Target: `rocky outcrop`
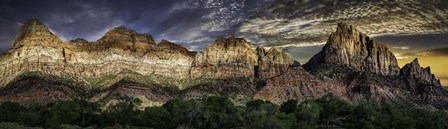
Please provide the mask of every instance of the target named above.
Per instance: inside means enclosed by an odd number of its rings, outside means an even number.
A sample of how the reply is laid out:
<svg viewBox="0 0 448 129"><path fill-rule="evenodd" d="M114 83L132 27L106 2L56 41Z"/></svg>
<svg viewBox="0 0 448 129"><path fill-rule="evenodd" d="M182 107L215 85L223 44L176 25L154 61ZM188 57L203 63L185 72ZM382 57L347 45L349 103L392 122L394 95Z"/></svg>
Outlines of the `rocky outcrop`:
<svg viewBox="0 0 448 129"><path fill-rule="evenodd" d="M263 79L271 78L282 74L286 72L291 65L300 65L296 62L287 54L275 47L271 47L266 53L265 49L261 47L257 47L258 60L258 64L256 74L255 72L256 77Z"/></svg>
<svg viewBox="0 0 448 129"><path fill-rule="evenodd" d="M192 57L196 55L196 52L191 52L187 49L177 44L170 42L166 40L162 40L158 45L157 43L157 48L161 51L166 52L164 53L169 53L176 54L174 53L186 55L188 56L192 56Z"/></svg>
<svg viewBox="0 0 448 129"><path fill-rule="evenodd" d="M30 46L34 44L46 45L62 43L62 40L61 40L55 35L43 24L37 19L30 19L24 24L17 34L14 40L13 48L16 48L24 46Z"/></svg>
<svg viewBox="0 0 448 129"><path fill-rule="evenodd" d="M303 100L313 98L318 98L329 93L356 102L368 100L379 104L383 103L405 105L427 105L441 107L448 105L448 92L438 87L426 85L441 85L431 73L429 68L421 68L416 60L399 70L396 59L386 46L377 43L358 31L354 27L343 24L339 24L336 32L332 34L324 48L305 65L306 70L285 53L274 47L267 50L261 47L256 48L244 39L232 37L222 38L209 45L200 53L192 52L181 46L163 39L159 44L154 43L152 36L138 33L122 26L112 29L97 41L89 42L83 39L76 39L68 42L64 42L50 32L42 23L34 19L27 22L17 35L13 48L0 55L0 101L34 102L54 101L60 99L89 98L93 101L100 99L112 100L115 94L123 94L139 98L151 104L160 104L177 97L188 98L197 98L213 95L221 95L230 96L234 99L245 101L254 98L268 100L278 104L291 99ZM420 85L424 85L424 89L418 89Z"/></svg>
<svg viewBox="0 0 448 129"><path fill-rule="evenodd" d="M329 38L326 44L321 51L310 59L304 66L308 71L322 64L331 63L350 67L356 69L360 71L366 71L386 76L394 76L399 75L399 69L398 65L397 60L393 54L385 45L379 44L374 40L370 38L364 34L360 32L354 27L350 25L343 23L339 23L336 32L332 33Z"/></svg>
<svg viewBox="0 0 448 129"><path fill-rule="evenodd" d="M409 79L414 80L417 84L422 85L429 85L441 87L441 85L440 80L437 79L434 74L431 73L430 68L431 67L425 67L427 68L420 67L420 65L417 58L416 59L412 61L413 62L407 64L401 69L400 74L405 77Z"/></svg>
<svg viewBox="0 0 448 129"><path fill-rule="evenodd" d="M152 36L147 34L141 34L125 27L123 26L119 26L117 27L112 29L106 33L103 37L99 39L100 43L101 41L105 42L109 41L114 42L119 42L127 44L127 43L136 44L142 43L147 44L151 44L155 45L155 42Z"/></svg>
<svg viewBox="0 0 448 129"><path fill-rule="evenodd" d="M88 42L82 39L76 39L68 42L64 42L50 32L47 27L36 19L32 19L25 24L20 30L14 43L15 47L0 55L0 87L4 86L18 75L28 71L40 71L46 74L58 76L68 75L83 78L85 80L98 79L109 76L118 74L123 71L129 70L144 75L154 74L169 78L182 79L189 78L189 73L194 57L194 52L190 52L186 49L178 45L164 41L158 45L155 44L152 36L141 34L121 26L113 29L108 32L100 39L94 42ZM97 87L93 82L92 86Z"/></svg>
<svg viewBox="0 0 448 129"><path fill-rule="evenodd" d="M254 68L257 64L258 57L256 52L251 44L245 40L240 38L236 38L232 35L231 37L218 39L213 43L205 47L203 51L196 54L191 70L190 78L197 78L201 77L208 78L225 78L242 77L246 77L253 78L255 75Z"/></svg>
<svg viewBox="0 0 448 129"><path fill-rule="evenodd" d="M429 69L423 69L416 63L412 63L400 70L397 65L396 59L386 46L377 43L365 35L357 31L354 27L341 23L338 26L337 31L331 34L327 43L320 52L313 57L304 66L312 75L318 78L321 84L315 85L311 89L318 91L322 89L321 85L331 85L329 86L340 85L337 87L332 87L332 91L325 91L350 100L353 102L361 102L367 100L375 104L388 104L407 107L411 106L434 107L439 109L448 104L448 95L447 91L437 87L421 87L415 85L415 81L408 80L417 80L417 82L435 83L436 81L428 71ZM277 96L290 93L291 92L296 93L303 90L291 88L284 88L284 90L279 90L282 85L275 85L278 83L283 84L282 80L289 83L298 81L295 79L287 80L293 77L284 77L289 74L286 74L267 81L267 87L271 87L270 90L264 90L265 93L269 93ZM303 81L292 84L299 87L306 86L312 83L305 80L313 80L312 78L304 79L300 79L302 77L296 77ZM345 90L344 94L334 91L342 91ZM402 77L411 78L406 80Z"/></svg>
<svg viewBox="0 0 448 129"><path fill-rule="evenodd" d="M70 40L69 43L72 43L80 45L88 44L89 42L86 40L82 38L75 38L77 39Z"/></svg>
<svg viewBox="0 0 448 129"><path fill-rule="evenodd" d="M254 98L258 99L267 100L276 103L280 104L287 101L291 99L295 99L301 101L308 99L313 99L318 98L326 94L331 93L337 96L343 97L347 93L345 85L331 83L327 83L314 77L313 75L309 74L306 70L299 66L297 67L292 67L288 69L286 73L272 78L267 81L265 86L255 94Z"/></svg>

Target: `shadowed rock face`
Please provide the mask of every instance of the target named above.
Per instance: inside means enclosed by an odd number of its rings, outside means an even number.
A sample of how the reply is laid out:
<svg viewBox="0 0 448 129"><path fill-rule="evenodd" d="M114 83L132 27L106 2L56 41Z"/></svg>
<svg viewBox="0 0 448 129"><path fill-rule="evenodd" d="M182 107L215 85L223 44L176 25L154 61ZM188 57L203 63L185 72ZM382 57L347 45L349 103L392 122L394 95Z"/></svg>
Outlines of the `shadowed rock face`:
<svg viewBox="0 0 448 129"><path fill-rule="evenodd" d="M291 99L295 99L301 101L308 99L313 99L318 98L324 95L329 93L333 93L334 95L342 97L348 93L345 86L340 84L334 83L328 83L320 80L307 72L306 70L299 66L300 67L292 67L288 69L285 73L267 80L266 84L261 90L257 92L254 98L272 101L272 102L277 103L282 103L287 101Z"/></svg>
<svg viewBox="0 0 448 129"><path fill-rule="evenodd" d="M348 25L344 23L338 23L337 31L331 34L326 44L321 51L310 59L309 62L304 65L305 68L309 70L314 68L321 64L330 63L338 64L343 66L347 66L362 71L366 71L386 76L392 76L399 75L399 69L398 65L397 60L393 54L389 50L385 45L379 44L364 34L357 31L355 27Z"/></svg>
<svg viewBox="0 0 448 129"><path fill-rule="evenodd" d="M396 59L386 46L377 43L351 26L341 23L336 32L332 33L325 47L304 66L306 70L285 53L274 47L267 50L261 47L256 48L250 43L243 39L233 37L221 38L209 45L200 53L192 52L181 46L164 40L155 45L152 36L138 33L122 26L112 29L97 41L91 42L81 39L64 42L54 35L39 21L34 19L27 22L18 33L12 49L0 55L0 101L13 101L27 103L35 101L43 104L45 100L53 101L63 99L85 98L94 101L102 99L111 101L117 93L139 98L151 104L162 104L170 99L178 97L187 98L198 98L213 95L221 95L230 96L240 102L254 98L268 100L279 104L290 99L302 100L321 97L326 94L330 93L353 102L360 102L366 100L379 104L385 103L410 106L414 105L440 108L448 105L448 92L440 88L440 83L430 72L429 68L421 68L416 60L401 69L398 68ZM26 78L19 78L23 75L34 72L39 74Z"/></svg>
<svg viewBox="0 0 448 129"><path fill-rule="evenodd" d="M420 65L418 61L418 59L416 59L410 63L407 64L401 69L400 74L405 77L415 81L417 84L422 85L431 85L441 87L441 85L440 80L437 79L434 74L431 73L430 68L431 67L425 67L427 68L420 67Z"/></svg>
<svg viewBox="0 0 448 129"><path fill-rule="evenodd" d="M416 86L415 82L408 79L426 82L435 82L430 73L414 63L415 66L410 65L403 68L400 76L396 60L393 54L383 45L377 44L365 35L358 32L352 27L344 24L338 24L338 30L331 35L323 50L313 57L305 66L309 70L307 71L300 67L289 67L286 72L277 76L267 79L266 84L255 96L255 98L267 100L277 103L283 103L290 99L296 99L300 101L308 99L316 98L329 93L351 101L357 103L368 100L374 104L388 104L406 107L418 106L416 107L443 109L448 103L448 92L439 87L429 86L422 87ZM262 49L256 49L262 53L267 53Z"/></svg>
<svg viewBox="0 0 448 129"><path fill-rule="evenodd" d="M61 82L57 82L37 77L25 77L19 79L13 83L9 84L4 88L0 89L0 101L2 102L6 101L17 102L24 104L28 104L37 103L45 104L57 101L58 100L72 100L76 98L79 99L82 95L78 92L76 88L72 87L71 85L65 84Z"/></svg>

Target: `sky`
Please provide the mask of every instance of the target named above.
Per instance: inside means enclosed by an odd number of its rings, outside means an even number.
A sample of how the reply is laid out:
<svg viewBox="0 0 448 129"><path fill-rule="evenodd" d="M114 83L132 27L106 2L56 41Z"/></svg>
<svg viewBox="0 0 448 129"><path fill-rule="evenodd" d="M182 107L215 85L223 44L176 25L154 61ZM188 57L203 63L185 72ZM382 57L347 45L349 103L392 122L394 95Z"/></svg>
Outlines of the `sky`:
<svg viewBox="0 0 448 129"><path fill-rule="evenodd" d="M448 35L448 0L442 0L302 0L135 0L129 1L114 0L0 0L0 53L11 48L15 35L23 23L32 18L37 18L64 41L68 41L77 38L83 38L89 41L95 41L104 35L108 30L118 26L123 25L140 33L152 34L158 42L164 39L177 43L193 51L200 51L207 45L211 43L216 39L225 36L232 35L243 38L254 44L269 47L275 46L281 48L299 62L304 63L321 49L330 33L334 31L338 22L344 22L356 26L360 31L365 33L381 43L385 44L396 54L400 67L418 57L423 67L430 66L437 77L441 79L444 85L448 85Z"/></svg>

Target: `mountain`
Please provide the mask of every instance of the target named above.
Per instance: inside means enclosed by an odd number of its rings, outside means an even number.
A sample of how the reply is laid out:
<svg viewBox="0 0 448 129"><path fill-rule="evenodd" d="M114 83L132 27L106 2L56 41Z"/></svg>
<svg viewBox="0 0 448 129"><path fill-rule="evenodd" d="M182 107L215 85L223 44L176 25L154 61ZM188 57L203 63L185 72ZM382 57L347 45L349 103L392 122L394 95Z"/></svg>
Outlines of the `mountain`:
<svg viewBox="0 0 448 129"><path fill-rule="evenodd" d="M325 64L331 64L331 63L350 67L362 71L366 71L378 74L387 76L388 75L394 76L399 74L399 70L398 63L396 58L393 54L385 45L379 44L374 40L362 33L352 26L343 23L339 23L336 32L332 33L329 38L326 44L321 51L310 59L304 66L307 69L312 69L320 65Z"/></svg>
<svg viewBox="0 0 448 129"><path fill-rule="evenodd" d="M427 68L420 67L420 65L417 58L416 59L412 61L413 62L407 64L401 69L400 74L405 77L414 81L419 85L431 85L441 87L441 85L440 80L437 79L434 74L431 73L430 67L425 67Z"/></svg>
<svg viewBox="0 0 448 129"><path fill-rule="evenodd" d="M47 27L36 19L31 19L20 30L14 43L14 47L0 55L0 101L12 101L24 104L35 103L47 103L58 100L77 99L84 99L92 101L105 100L113 100L119 95L126 95L143 100L146 105L159 105L173 98L201 98L207 96L219 95L230 96L235 103L243 103L254 98L266 100L279 104L291 99L303 100L320 97L327 94L332 94L355 103L370 101L375 104L389 104L401 106L412 106L428 108L443 109L448 105L448 92L440 87L440 84L428 68L421 68L416 61L400 69L394 56L386 46L378 43L359 31L355 27L342 23L338 24L337 31L331 34L324 48L307 63L302 66L281 50L274 47L267 49L260 46L256 47L242 38L237 38L233 36L220 38L210 44L201 52L193 52L177 44L164 40L156 44L151 35L139 33L122 26L112 29L97 41L89 42L83 39L76 39L66 42L61 41L58 37L51 33Z"/></svg>

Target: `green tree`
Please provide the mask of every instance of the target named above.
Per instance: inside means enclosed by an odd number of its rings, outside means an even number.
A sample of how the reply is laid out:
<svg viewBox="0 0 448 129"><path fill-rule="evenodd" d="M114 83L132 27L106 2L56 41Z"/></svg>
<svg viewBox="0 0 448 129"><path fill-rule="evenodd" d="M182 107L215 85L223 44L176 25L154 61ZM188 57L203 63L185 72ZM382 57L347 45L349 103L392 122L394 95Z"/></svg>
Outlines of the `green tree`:
<svg viewBox="0 0 448 129"><path fill-rule="evenodd" d="M302 129L310 129L317 128L317 123L319 119L321 108L315 101L311 100L307 100L300 104L295 112L295 116L298 122L298 127Z"/></svg>
<svg viewBox="0 0 448 129"><path fill-rule="evenodd" d="M447 129L448 127L448 114L445 112L434 112L421 109L417 110L414 110L412 114L412 118L414 118L416 122L416 128L419 129Z"/></svg>
<svg viewBox="0 0 448 129"><path fill-rule="evenodd" d="M80 118L81 114L81 112L80 105L74 101L58 101L58 102L51 106L48 111L49 117L45 124L45 127L56 127L62 124L71 124L75 121Z"/></svg>
<svg viewBox="0 0 448 129"><path fill-rule="evenodd" d="M123 125L132 125L136 124L136 120L139 113L139 110L137 109L141 104L142 103L138 98L134 98L126 96L119 96L116 103L114 103L110 105L103 111L101 116L100 117L100 123L102 123L105 125L109 126L113 126L118 124Z"/></svg>
<svg viewBox="0 0 448 129"><path fill-rule="evenodd" d="M170 104L165 107L168 107L171 111L171 112L173 119L173 123L179 126L191 128L194 127L200 127L205 125L204 121L205 121L203 117L204 109L204 105L198 101L196 100L181 100L177 101L177 100L173 102L168 103Z"/></svg>
<svg viewBox="0 0 448 129"><path fill-rule="evenodd" d="M352 105L346 101L340 99L340 98L335 96L331 94L328 94L316 100L316 102L320 105L322 109L320 113L320 119L325 128L336 127L340 127L343 125L343 121L351 112L353 108L353 105Z"/></svg>
<svg viewBox="0 0 448 129"><path fill-rule="evenodd" d="M208 98L202 100L202 102L204 106L204 111L203 116L205 120L205 126L199 128L213 129L222 128L234 128L238 126L241 121L243 121L241 114L242 111L237 107L226 97L214 96L210 96L212 97L206 97Z"/></svg>
<svg viewBox="0 0 448 129"><path fill-rule="evenodd" d="M377 113L376 109L373 108L371 104L367 103L366 103L356 106L356 107L350 115L349 115L346 126L347 128L360 129L374 129L373 121L375 120L378 113Z"/></svg>
<svg viewBox="0 0 448 129"><path fill-rule="evenodd" d="M19 117L17 117L19 113L24 111L26 108L17 103L9 102L5 102L0 104L0 121L5 122L16 122L18 118Z"/></svg>
<svg viewBox="0 0 448 129"><path fill-rule="evenodd" d="M257 129L262 128L269 129L273 129L277 128L286 129L295 127L296 123L296 118L295 120L294 114L286 114L282 112L279 112L279 106L271 103L265 103L261 105L260 105L258 109L259 110L254 110L246 112L247 113L244 117L245 119L244 124L245 128Z"/></svg>
<svg viewBox="0 0 448 129"><path fill-rule="evenodd" d="M139 125L148 127L164 129L173 128L171 115L165 108L161 107L146 107L144 111L140 113L138 119L138 123Z"/></svg>
<svg viewBox="0 0 448 129"><path fill-rule="evenodd" d="M294 99L292 100L290 100L282 104L280 110L281 112L285 112L286 114L293 113L294 113L294 112L297 108L298 101Z"/></svg>

